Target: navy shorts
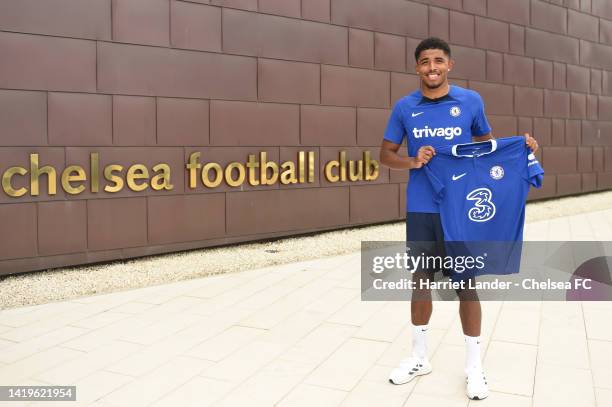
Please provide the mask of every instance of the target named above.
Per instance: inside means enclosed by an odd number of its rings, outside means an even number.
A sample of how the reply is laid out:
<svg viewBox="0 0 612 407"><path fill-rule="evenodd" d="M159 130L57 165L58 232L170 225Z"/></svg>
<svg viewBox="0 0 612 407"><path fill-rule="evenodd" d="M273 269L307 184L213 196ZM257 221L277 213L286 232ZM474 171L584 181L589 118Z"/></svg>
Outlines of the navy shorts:
<svg viewBox="0 0 612 407"><path fill-rule="evenodd" d="M421 241L444 242L444 236L439 213L406 212L406 241Z"/></svg>
<svg viewBox="0 0 612 407"><path fill-rule="evenodd" d="M444 245L444 236L439 213L425 213L407 212L406 217L406 249L410 249L411 255L439 256L443 258L447 255ZM447 300L453 300L457 297L461 300L477 301L478 297L476 291L468 289L462 289L460 288L450 292L450 294L443 290L438 290L442 299ZM453 271L442 267L430 266L428 267L421 267L417 271L427 272L432 274L441 271L444 277L452 277Z"/></svg>
<svg viewBox="0 0 612 407"><path fill-rule="evenodd" d="M407 249L412 255L437 256L445 257L444 242L444 236L439 213L430 213L406 212L406 243ZM428 267L424 267L417 271L439 272L440 268ZM446 270L442 270L445 275L447 275Z"/></svg>

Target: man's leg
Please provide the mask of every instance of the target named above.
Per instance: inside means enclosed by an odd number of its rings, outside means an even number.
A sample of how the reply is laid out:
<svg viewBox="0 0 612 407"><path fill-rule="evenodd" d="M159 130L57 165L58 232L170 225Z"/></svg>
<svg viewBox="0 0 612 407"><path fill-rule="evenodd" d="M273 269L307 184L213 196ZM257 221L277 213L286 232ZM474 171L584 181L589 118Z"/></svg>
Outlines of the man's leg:
<svg viewBox="0 0 612 407"><path fill-rule="evenodd" d="M435 270L431 270L426 268L422 268L413 272L412 280L416 284L412 291L411 306L411 316L413 340L413 345L412 356L421 359L427 359L427 355L426 336L428 328L428 324L432 314L433 308L431 290L426 286L433 281L433 277ZM439 226L437 214L419 213L417 214L408 214L407 219L406 228L407 245L412 255L435 255L437 251L437 247L439 238L438 231Z"/></svg>
<svg viewBox="0 0 612 407"><path fill-rule="evenodd" d="M481 317L481 308L479 300L468 299L466 300L461 299L460 302L459 312L466 344L466 371L473 369L482 369L480 349Z"/></svg>
<svg viewBox="0 0 612 407"><path fill-rule="evenodd" d="M482 316L481 311L481 306L477 294L474 290L463 290L458 293L460 301L459 311L463 332L465 335L475 337L480 336L481 328L481 320Z"/></svg>
<svg viewBox="0 0 612 407"><path fill-rule="evenodd" d="M412 291L411 310L412 332L412 355L401 361L399 366L390 373L389 381L394 384L406 384L417 376L430 373L432 369L427 357L427 337L428 323L432 313L432 306L431 291L426 288L420 288L420 282L430 280L431 274L426 271L420 270L413 273L412 279L416 284L416 289ZM413 255L419 255L423 248L418 242L436 240L433 231L431 214L408 212L406 218L406 229L407 251ZM417 242L417 246L411 243Z"/></svg>
<svg viewBox="0 0 612 407"><path fill-rule="evenodd" d="M482 318L481 307L476 290L471 290L466 289L458 291L460 302L459 310L466 346L466 366L465 370L467 375L467 394L470 399L485 399L488 395L488 390L486 378L482 367L480 347L481 319Z"/></svg>
<svg viewBox="0 0 612 407"><path fill-rule="evenodd" d="M433 308L431 298L429 301L423 300L411 300L411 320L413 325L426 325L429 321L432 314Z"/></svg>
<svg viewBox="0 0 612 407"><path fill-rule="evenodd" d="M421 281L432 281L430 273L420 271L413 273L413 280L417 286L413 291L411 303L411 320L413 325L428 325L431 316L433 308L431 294L431 290L418 288Z"/></svg>
<svg viewBox="0 0 612 407"><path fill-rule="evenodd" d="M428 324L433 310L431 294L431 290L427 288L420 288L420 282L432 282L431 273L422 271L418 271L413 274L413 280L417 287L412 291L411 310L412 334L412 356L421 359L427 359L427 336Z"/></svg>
<svg viewBox="0 0 612 407"><path fill-rule="evenodd" d="M434 274L437 270L425 267L414 272L412 277L415 287L412 292L411 307L411 315L413 339L413 356L422 359L427 359L426 336L428 325L433 309L431 290L425 286L433 281ZM408 213L406 221L406 232L407 246L413 256L424 255L437 255L443 238L439 215L430 213Z"/></svg>
<svg viewBox="0 0 612 407"><path fill-rule="evenodd" d="M427 336L428 324L432 311L431 291L427 288L416 288L412 293L411 309L412 331L412 352L411 356L401 361L399 366L392 371L388 380L394 384L402 384L407 383L417 376L430 373L432 369L427 354ZM430 279L429 273L422 271L418 271L413 274L413 280L418 287L421 280L425 281Z"/></svg>

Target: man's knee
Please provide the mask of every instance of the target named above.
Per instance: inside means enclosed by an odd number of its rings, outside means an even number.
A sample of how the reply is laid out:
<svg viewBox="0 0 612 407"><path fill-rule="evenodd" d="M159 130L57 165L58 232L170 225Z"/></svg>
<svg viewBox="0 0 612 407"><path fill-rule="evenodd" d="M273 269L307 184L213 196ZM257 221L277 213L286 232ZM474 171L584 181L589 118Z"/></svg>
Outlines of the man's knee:
<svg viewBox="0 0 612 407"><path fill-rule="evenodd" d="M456 290L457 295L460 301L463 302L478 302L479 300L478 294L476 290L474 289L464 289L460 290Z"/></svg>

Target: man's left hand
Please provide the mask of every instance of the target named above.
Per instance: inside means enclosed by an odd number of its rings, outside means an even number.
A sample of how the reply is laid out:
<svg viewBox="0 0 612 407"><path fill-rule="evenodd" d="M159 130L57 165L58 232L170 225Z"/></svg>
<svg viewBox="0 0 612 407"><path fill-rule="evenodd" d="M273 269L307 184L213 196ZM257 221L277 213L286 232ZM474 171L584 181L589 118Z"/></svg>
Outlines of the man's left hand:
<svg viewBox="0 0 612 407"><path fill-rule="evenodd" d="M527 133L524 134L526 141L526 143L531 150L535 153L538 149L539 147L537 141Z"/></svg>

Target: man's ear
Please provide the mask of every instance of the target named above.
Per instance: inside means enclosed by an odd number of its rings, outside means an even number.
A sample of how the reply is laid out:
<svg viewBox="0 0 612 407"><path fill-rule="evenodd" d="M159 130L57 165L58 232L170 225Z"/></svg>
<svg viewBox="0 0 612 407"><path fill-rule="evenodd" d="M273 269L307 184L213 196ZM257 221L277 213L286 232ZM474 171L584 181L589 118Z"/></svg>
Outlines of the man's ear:
<svg viewBox="0 0 612 407"><path fill-rule="evenodd" d="M448 68L449 72L454 66L454 62L455 63L454 59L449 59L449 70Z"/></svg>

